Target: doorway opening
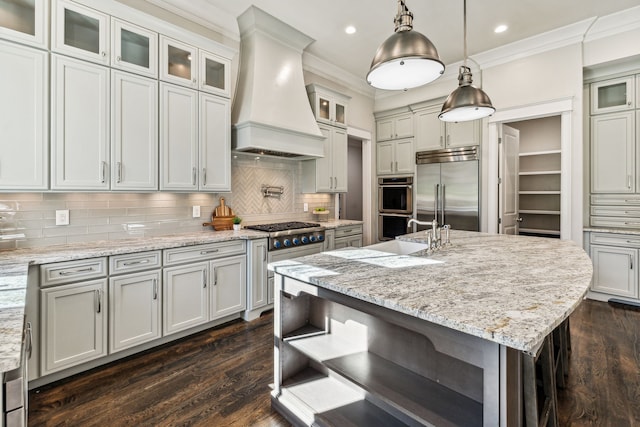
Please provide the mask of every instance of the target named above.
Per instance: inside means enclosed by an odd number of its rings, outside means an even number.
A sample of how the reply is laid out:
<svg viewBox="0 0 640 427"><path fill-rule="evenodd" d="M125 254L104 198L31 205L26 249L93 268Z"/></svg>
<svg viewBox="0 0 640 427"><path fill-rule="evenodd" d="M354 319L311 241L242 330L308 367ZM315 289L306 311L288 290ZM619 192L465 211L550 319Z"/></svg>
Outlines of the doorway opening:
<svg viewBox="0 0 640 427"><path fill-rule="evenodd" d="M358 220L363 221L363 206L364 202L363 197L363 144L362 140L348 136L348 180L347 193L340 193L340 208L339 219Z"/></svg>

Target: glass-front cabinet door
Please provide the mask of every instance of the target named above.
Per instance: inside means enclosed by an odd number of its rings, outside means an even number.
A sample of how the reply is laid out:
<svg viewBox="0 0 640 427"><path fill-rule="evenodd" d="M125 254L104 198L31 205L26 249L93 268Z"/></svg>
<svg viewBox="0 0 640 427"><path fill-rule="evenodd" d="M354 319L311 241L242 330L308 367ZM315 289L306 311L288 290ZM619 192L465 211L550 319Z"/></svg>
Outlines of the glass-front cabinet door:
<svg viewBox="0 0 640 427"><path fill-rule="evenodd" d="M217 55L203 50L199 50L199 59L200 63L199 78L199 90L227 97L231 96L229 88L230 82L230 61Z"/></svg>
<svg viewBox="0 0 640 427"><path fill-rule="evenodd" d="M48 12L49 2L41 0L0 0L0 38L2 38L43 48L47 48L48 32Z"/></svg>
<svg viewBox="0 0 640 427"><path fill-rule="evenodd" d="M198 88L197 73L197 62L198 49L190 45L160 35L160 79L177 84L194 88Z"/></svg>
<svg viewBox="0 0 640 427"><path fill-rule="evenodd" d="M52 51L101 64L108 65L110 61L109 52L109 16L92 9L81 6L66 0L58 0L54 2L55 8L52 18Z"/></svg>
<svg viewBox="0 0 640 427"><path fill-rule="evenodd" d="M335 123L342 125L346 125L346 108L344 104L338 101L337 100L334 104L334 117Z"/></svg>
<svg viewBox="0 0 640 427"><path fill-rule="evenodd" d="M111 66L116 68L147 76L157 78L157 49L158 37L157 33L129 23L113 18L111 28L112 26Z"/></svg>
<svg viewBox="0 0 640 427"><path fill-rule="evenodd" d="M617 111L630 110L635 108L635 91L634 76L626 77L608 80L591 84L591 114L596 114L613 112Z"/></svg>

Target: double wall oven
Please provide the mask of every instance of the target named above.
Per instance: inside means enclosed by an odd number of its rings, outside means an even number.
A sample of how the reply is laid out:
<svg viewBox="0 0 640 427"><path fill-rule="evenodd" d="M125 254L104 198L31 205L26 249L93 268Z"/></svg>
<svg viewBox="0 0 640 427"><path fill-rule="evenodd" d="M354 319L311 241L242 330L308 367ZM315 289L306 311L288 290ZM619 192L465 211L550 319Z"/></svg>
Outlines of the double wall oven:
<svg viewBox="0 0 640 427"><path fill-rule="evenodd" d="M402 177L387 177L378 179L378 240L391 240L399 235L407 234L407 223L413 216L413 176L404 176Z"/></svg>

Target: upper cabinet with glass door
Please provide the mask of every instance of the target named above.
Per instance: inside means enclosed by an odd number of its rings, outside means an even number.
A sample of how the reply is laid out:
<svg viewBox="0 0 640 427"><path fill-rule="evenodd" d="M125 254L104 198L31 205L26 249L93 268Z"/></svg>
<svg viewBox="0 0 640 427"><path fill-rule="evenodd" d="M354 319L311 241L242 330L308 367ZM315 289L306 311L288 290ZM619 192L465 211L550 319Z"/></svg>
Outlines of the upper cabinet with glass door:
<svg viewBox="0 0 640 427"><path fill-rule="evenodd" d="M591 114L597 114L636 109L635 98L635 81L633 76L628 76L599 82L591 84Z"/></svg>
<svg viewBox="0 0 640 427"><path fill-rule="evenodd" d="M199 50L199 60L200 64L199 75L199 82L198 86L199 90L226 97L230 97L230 70L231 62L230 60L203 50Z"/></svg>
<svg viewBox="0 0 640 427"><path fill-rule="evenodd" d="M154 32L112 17L111 32L112 30L111 63L112 67L154 78L158 77L157 64L157 54L158 34Z"/></svg>
<svg viewBox="0 0 640 427"><path fill-rule="evenodd" d="M106 65L110 64L109 45L109 15L94 10L65 0L53 0L51 47L52 51L97 63Z"/></svg>
<svg viewBox="0 0 640 427"><path fill-rule="evenodd" d="M41 0L0 0L0 38L18 42L46 49L48 46L48 14L49 2Z"/></svg>
<svg viewBox="0 0 640 427"><path fill-rule="evenodd" d="M164 36L160 34L160 79L169 82L193 88L198 88L197 72L198 56L198 49L195 47Z"/></svg>
<svg viewBox="0 0 640 427"><path fill-rule="evenodd" d="M347 107L350 97L339 93L327 88L315 84L311 84L307 86L307 91L314 115L317 121L344 128L347 128Z"/></svg>

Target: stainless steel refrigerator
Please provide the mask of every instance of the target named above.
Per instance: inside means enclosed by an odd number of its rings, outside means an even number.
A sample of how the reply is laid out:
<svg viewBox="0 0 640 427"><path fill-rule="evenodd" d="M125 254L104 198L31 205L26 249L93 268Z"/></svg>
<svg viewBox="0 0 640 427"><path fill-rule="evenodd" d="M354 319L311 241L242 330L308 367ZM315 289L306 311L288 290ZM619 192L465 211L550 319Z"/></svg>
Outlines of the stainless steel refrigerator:
<svg viewBox="0 0 640 427"><path fill-rule="evenodd" d="M431 221L435 218L439 225L448 224L453 230L479 231L479 171L478 146L467 147L426 151L416 153L417 172L415 185L416 189L416 212L418 221ZM418 226L417 230L425 230L426 226Z"/></svg>

